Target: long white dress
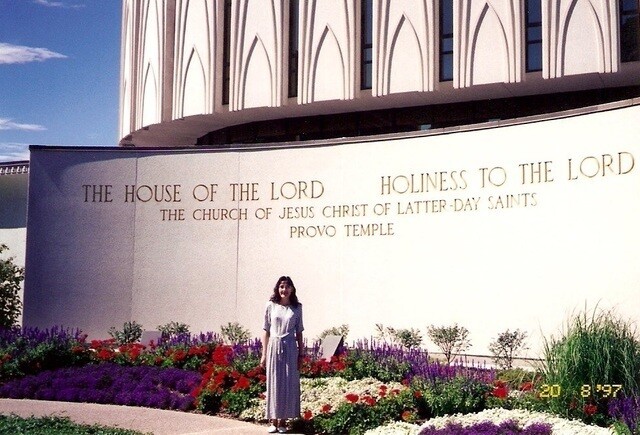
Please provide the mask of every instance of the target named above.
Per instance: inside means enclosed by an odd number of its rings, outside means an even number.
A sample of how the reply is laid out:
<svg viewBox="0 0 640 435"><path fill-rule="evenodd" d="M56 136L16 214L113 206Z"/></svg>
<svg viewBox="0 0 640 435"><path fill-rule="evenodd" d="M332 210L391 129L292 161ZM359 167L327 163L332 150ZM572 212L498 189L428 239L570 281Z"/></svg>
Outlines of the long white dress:
<svg viewBox="0 0 640 435"><path fill-rule="evenodd" d="M296 333L303 332L302 309L301 303L297 307L281 305L270 301L266 306L264 324L264 330L269 332L269 338L266 357L266 419L279 419L296 418L300 416L300 379L298 367L298 351L296 339Z"/></svg>

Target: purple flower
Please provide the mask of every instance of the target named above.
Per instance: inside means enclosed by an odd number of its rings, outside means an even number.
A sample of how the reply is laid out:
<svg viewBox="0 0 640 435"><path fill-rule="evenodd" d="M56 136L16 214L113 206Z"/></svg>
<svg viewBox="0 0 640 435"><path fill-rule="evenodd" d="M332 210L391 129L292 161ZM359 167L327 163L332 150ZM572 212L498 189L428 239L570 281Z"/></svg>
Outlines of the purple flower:
<svg viewBox="0 0 640 435"><path fill-rule="evenodd" d="M145 366L133 367L125 367L109 363L102 364L46 371L8 382L0 388L0 396L3 397L100 403L112 403L120 405L145 406L164 409L191 409L194 404L187 385L199 385L202 376L195 372L177 369L166 369Z"/></svg>
<svg viewBox="0 0 640 435"><path fill-rule="evenodd" d="M624 422L633 433L638 429L638 425L640 416L640 396L637 394L633 394L628 397L624 396L612 398L608 404L608 415Z"/></svg>
<svg viewBox="0 0 640 435"><path fill-rule="evenodd" d="M468 426L464 426L459 423L448 422L444 428L438 429L430 427L426 427L421 430L419 435L551 435L552 431L551 425L542 423L535 423L523 429L519 428L517 423L512 420L507 420L498 425L489 421L484 421Z"/></svg>

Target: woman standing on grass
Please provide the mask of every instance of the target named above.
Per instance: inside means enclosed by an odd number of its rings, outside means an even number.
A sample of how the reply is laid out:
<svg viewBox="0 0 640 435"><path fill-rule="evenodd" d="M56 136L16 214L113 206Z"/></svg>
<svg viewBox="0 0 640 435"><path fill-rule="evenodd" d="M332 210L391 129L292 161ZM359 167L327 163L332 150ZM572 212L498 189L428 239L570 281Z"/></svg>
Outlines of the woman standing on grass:
<svg viewBox="0 0 640 435"><path fill-rule="evenodd" d="M295 287L290 277L283 276L278 279L265 311L263 345L261 361L261 365L266 368L266 418L273 424L267 429L269 433L286 433L286 419L300 417L300 383L299 368L301 359L304 355L303 336L302 304L298 300Z"/></svg>

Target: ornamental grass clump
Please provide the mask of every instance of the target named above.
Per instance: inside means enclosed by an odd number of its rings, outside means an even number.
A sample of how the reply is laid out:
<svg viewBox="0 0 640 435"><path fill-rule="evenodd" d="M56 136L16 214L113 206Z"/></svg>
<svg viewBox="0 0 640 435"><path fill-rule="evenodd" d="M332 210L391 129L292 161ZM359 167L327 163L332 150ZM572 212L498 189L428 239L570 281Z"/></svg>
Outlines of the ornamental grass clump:
<svg viewBox="0 0 640 435"><path fill-rule="evenodd" d="M540 395L548 401L549 410L563 416L582 419L586 422L607 425L611 420L608 415L608 402L614 398L623 395L629 395L640 391L640 343L631 324L621 319L611 311L594 310L590 316L586 311L570 319L564 335L557 339L551 338L545 342L543 368L545 387Z"/></svg>

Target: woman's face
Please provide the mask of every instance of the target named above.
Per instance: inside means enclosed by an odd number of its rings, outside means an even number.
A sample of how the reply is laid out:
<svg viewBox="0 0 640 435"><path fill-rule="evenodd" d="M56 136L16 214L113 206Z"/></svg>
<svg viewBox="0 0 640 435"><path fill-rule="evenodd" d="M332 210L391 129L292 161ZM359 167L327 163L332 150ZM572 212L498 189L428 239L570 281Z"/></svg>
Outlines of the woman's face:
<svg viewBox="0 0 640 435"><path fill-rule="evenodd" d="M292 287L288 284L288 282L283 280L279 283L278 290L279 294L281 298L287 298L291 295L292 291Z"/></svg>

